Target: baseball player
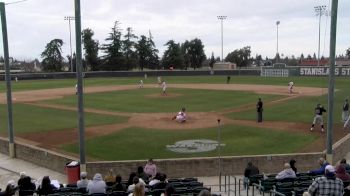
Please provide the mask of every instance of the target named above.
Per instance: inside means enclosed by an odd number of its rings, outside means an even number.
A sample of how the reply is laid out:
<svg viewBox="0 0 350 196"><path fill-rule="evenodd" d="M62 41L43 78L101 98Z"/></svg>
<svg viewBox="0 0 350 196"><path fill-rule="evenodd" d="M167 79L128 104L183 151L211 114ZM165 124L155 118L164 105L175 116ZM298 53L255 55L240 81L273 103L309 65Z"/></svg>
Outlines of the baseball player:
<svg viewBox="0 0 350 196"><path fill-rule="evenodd" d="M293 92L294 81L293 83L292 81L288 83L289 91L290 94L294 93Z"/></svg>
<svg viewBox="0 0 350 196"><path fill-rule="evenodd" d="M323 112L327 112L326 111L321 104L317 104L316 108L315 109L315 115L312 126L310 129L310 131L313 131L314 129L315 124L318 122L320 123L321 127L321 131L324 132L323 118L322 116Z"/></svg>
<svg viewBox="0 0 350 196"><path fill-rule="evenodd" d="M349 115L349 106L348 99L345 99L345 101L343 105L342 112L342 122L344 122L348 119Z"/></svg>
<svg viewBox="0 0 350 196"><path fill-rule="evenodd" d="M158 76L157 79L158 85L161 86L162 82L162 80L160 76Z"/></svg>
<svg viewBox="0 0 350 196"><path fill-rule="evenodd" d="M144 85L142 78L139 83L139 88L143 88L143 83Z"/></svg>
<svg viewBox="0 0 350 196"><path fill-rule="evenodd" d="M75 88L75 93L77 96L78 92L78 85L76 83Z"/></svg>
<svg viewBox="0 0 350 196"><path fill-rule="evenodd" d="M183 107L179 113L178 111L178 114L173 117L172 120L176 120L178 122L182 123L186 122L186 112L185 114L186 109L184 108Z"/></svg>
<svg viewBox="0 0 350 196"><path fill-rule="evenodd" d="M166 91L167 87L167 85L165 81L164 80L161 84L162 90L162 95L165 96L167 95Z"/></svg>

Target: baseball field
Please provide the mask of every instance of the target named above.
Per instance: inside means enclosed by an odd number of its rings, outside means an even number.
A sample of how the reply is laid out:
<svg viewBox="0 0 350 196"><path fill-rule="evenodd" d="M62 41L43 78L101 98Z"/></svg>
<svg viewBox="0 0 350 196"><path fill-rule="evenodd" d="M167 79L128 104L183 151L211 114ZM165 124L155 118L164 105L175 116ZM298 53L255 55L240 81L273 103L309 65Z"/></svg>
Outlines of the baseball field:
<svg viewBox="0 0 350 196"><path fill-rule="evenodd" d="M225 156L307 152L318 152L325 149L326 133L322 133L319 126L311 133L310 129L316 104L321 103L327 110L328 77L290 77L286 78L246 76L232 76L230 84L226 84L226 76L201 76L179 77L161 77L168 83L167 96L163 96L156 77L143 78L132 77L128 78L84 78L84 96L86 143L86 151L88 160L133 160L153 158L178 158L212 156L217 156L218 150L202 152L175 152L168 149L179 141L196 140L205 140L218 141L219 131L222 145L220 154ZM33 145L78 157L79 151L77 121L77 97L75 93L75 80L69 79L53 80L18 81L13 83L13 104L14 130L15 140L25 142ZM334 142L345 136L349 130L342 130L341 110L344 99L350 95L350 90L348 86L350 79L346 78L337 78L336 83L334 119ZM5 84L0 85L0 135L7 137L7 115ZM256 102L260 96L264 102L263 123L256 123ZM186 123L178 123L170 119L183 107L186 108L188 119ZM295 83L294 93L289 94L287 84L291 81ZM138 83L141 78L144 82L144 88L139 88ZM327 122L327 112L323 120ZM220 125L217 120L221 118Z"/></svg>

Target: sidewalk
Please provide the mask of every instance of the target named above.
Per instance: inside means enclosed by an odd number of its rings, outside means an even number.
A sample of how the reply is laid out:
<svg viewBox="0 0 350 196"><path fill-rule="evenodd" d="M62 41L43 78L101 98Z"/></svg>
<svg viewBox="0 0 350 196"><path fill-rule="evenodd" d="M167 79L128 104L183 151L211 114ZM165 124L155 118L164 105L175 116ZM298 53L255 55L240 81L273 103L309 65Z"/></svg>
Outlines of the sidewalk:
<svg viewBox="0 0 350 196"><path fill-rule="evenodd" d="M24 172L33 179L37 180L42 178L44 176L49 176L51 180L58 180L61 184L66 183L66 176L62 174L48 169L43 167L38 166L28 162L15 158L13 159L6 155L0 153L0 188L3 189L5 188L9 180L15 180L16 184L18 180L20 172Z"/></svg>

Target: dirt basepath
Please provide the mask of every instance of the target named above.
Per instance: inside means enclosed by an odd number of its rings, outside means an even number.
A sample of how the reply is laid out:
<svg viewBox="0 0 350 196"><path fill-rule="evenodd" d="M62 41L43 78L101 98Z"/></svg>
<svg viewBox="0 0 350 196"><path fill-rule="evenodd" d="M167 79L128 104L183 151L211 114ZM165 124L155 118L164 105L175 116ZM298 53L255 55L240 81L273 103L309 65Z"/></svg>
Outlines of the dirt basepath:
<svg viewBox="0 0 350 196"><path fill-rule="evenodd" d="M166 131L172 130L183 131L201 128L217 127L217 119L221 119L221 125L233 124L274 129L285 131L299 132L307 134L314 134L320 139L301 150L304 152L317 151L324 149L325 143L324 138L326 134L318 132L309 133L309 124L284 122L266 121L258 124L254 121L234 120L226 118L224 115L229 113L255 109L255 103L244 105L238 108L229 108L221 112L188 112L189 120L185 123L176 123L170 119L176 113L138 113L116 112L102 110L89 108L84 108L85 112L115 116L124 116L129 117L128 122L119 124L104 125L88 127L85 128L87 138L91 138L114 133L126 128L133 127L156 129ZM272 105L285 102L288 100L304 96L320 96L327 93L327 89L322 88L300 87L295 88L295 93L291 94L288 93L288 87L281 86L265 85L219 84L169 84L168 88L202 89L217 90L240 91L249 91L261 94L274 94L288 96L280 99L264 103L264 105ZM42 100L59 99L69 95L75 95L75 87L70 88L65 88L25 91L17 92L13 93L13 101L16 103L24 103L41 107L74 111L78 108L67 106L41 103ZM78 133L77 129L70 129L68 130L59 130L36 134L32 133L20 134L18 139L25 141L34 145L52 149L57 149L59 145L73 143L78 140ZM83 90L86 93L108 92L121 90L138 89L138 85L123 85L119 86L87 87ZM335 141L346 135L343 131L335 131L334 138ZM0 103L6 103L6 97L3 92L0 96ZM160 88L156 85L145 85L145 88ZM169 97L178 96L183 96L180 94L169 95ZM155 97L159 95L149 95Z"/></svg>

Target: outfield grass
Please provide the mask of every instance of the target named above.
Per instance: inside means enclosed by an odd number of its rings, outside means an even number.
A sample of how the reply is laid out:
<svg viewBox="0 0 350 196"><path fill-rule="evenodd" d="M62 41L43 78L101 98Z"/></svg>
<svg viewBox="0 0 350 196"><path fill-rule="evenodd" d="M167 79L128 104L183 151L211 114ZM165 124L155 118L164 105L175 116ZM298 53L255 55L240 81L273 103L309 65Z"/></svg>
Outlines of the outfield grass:
<svg viewBox="0 0 350 196"><path fill-rule="evenodd" d="M93 108L113 111L136 112L148 113L149 112L172 112L177 111L182 107L186 107L187 111L191 112L202 111L202 112L209 111L218 111L230 108L236 108L243 105L255 103L260 95L265 100L274 100L282 98L284 96L274 95L261 95L251 92L236 91L214 90L181 89L176 88L169 88L168 93L169 95L174 94L180 94L181 96L174 97L168 96L159 96L161 93L161 89L140 89L116 91L112 92L95 93L87 94L85 97L85 108ZM71 106L76 105L76 96L67 96L61 99L46 101L48 103L62 104ZM159 97L149 97L152 95L157 95Z"/></svg>
<svg viewBox="0 0 350 196"><path fill-rule="evenodd" d="M73 111L69 111L56 109L44 108L22 104L13 104L13 115L14 131L15 133L42 132L57 130L72 129L77 127L78 123L77 112ZM85 113L85 126L91 126L98 125L119 123L128 121L126 117L104 115ZM7 133L7 109L4 105L0 105L0 133Z"/></svg>
<svg viewBox="0 0 350 196"><path fill-rule="evenodd" d="M231 83L244 84L259 84L278 85L287 86L289 81L294 81L296 86L306 86L323 87L327 87L328 81L328 77L288 77L284 78L274 77L246 76L231 76ZM18 82L12 82L12 90L15 91L33 90L44 89L60 88L67 87L74 87L76 83L76 79L53 79L51 80L21 80ZM137 85L140 79L143 79L145 84L157 84L157 77L149 77L146 79L139 77L115 77L113 78L85 78L83 81L85 86L103 86L118 85L133 84ZM204 83L221 84L226 83L226 76L165 76L161 77L170 84L195 83L199 84ZM0 92L5 92L6 88L5 83L0 84ZM345 80L345 78L337 78L337 81Z"/></svg>
<svg viewBox="0 0 350 196"><path fill-rule="evenodd" d="M147 159L151 157L158 159L165 158L208 157L217 156L217 151L198 153L193 153L185 154L175 153L166 149L166 145L171 145L180 140L205 139L217 140L217 128L200 129L184 131L164 131L136 128L128 128L107 136L98 137L86 140L86 150L87 156L95 159L106 160L128 160ZM253 128L244 126L228 125L221 128L222 143L226 145L221 150L221 155L225 156L242 155L276 154L279 153L292 153L297 152L306 145L316 140L316 136L312 136L298 133L294 133L258 128ZM72 144L61 147L65 150L74 153L79 153L78 144Z"/></svg>

